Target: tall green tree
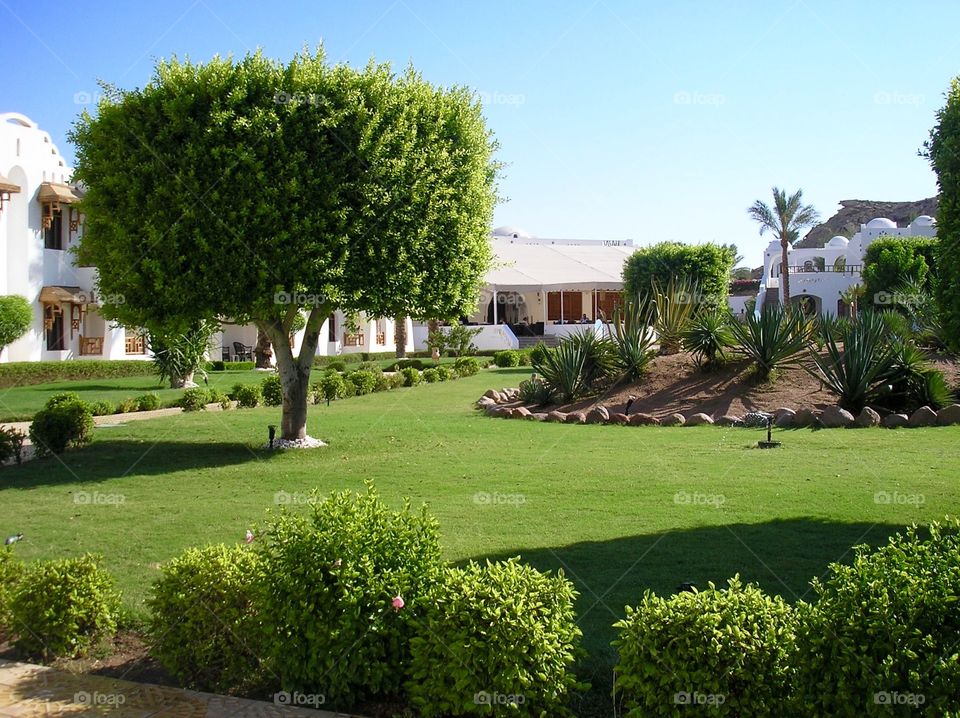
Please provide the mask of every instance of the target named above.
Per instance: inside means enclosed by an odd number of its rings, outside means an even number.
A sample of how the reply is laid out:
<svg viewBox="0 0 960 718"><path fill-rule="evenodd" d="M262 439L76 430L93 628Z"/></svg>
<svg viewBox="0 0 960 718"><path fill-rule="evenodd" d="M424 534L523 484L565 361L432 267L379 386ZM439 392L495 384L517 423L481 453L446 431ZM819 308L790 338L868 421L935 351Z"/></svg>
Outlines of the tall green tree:
<svg viewBox="0 0 960 718"><path fill-rule="evenodd" d="M19 295L0 296L0 353L7 346L23 336L29 329L33 320L33 314L31 306L27 299Z"/></svg>
<svg viewBox="0 0 960 718"><path fill-rule="evenodd" d="M905 284L915 284L921 288L928 289L937 282L932 282L933 259L938 243L938 239L925 237L881 237L871 242L864 257L862 274L865 287L865 294L871 305L888 306Z"/></svg>
<svg viewBox="0 0 960 718"><path fill-rule="evenodd" d="M142 89L126 91L108 87L94 117L84 112L70 135L77 148L76 179L88 186L83 206L87 222L79 251L81 261L98 266L100 293L124 299L104 307L106 317L146 328L159 321L189 323L211 317L253 322L271 340L283 387L281 434L286 440L305 437L310 372L322 324L334 309L374 316L408 315L420 319L463 314L474 306L491 255L487 238L495 197L495 147L474 94L464 88L436 88L411 69L398 75L388 65L371 63L362 69L327 63L322 51L299 54L285 65L256 53L239 60L216 58L203 65L175 59L158 63L153 79ZM295 356L287 339L300 311L308 315L299 354Z"/></svg>
<svg viewBox="0 0 960 718"><path fill-rule="evenodd" d="M749 217L760 224L760 234L763 235L768 229L781 244L781 280L784 304L788 306L790 299L788 246L799 238L800 230L818 224L819 214L812 205L803 205L802 190L798 190L788 198L784 190L772 187L773 202L772 207L758 199L748 210Z"/></svg>
<svg viewBox="0 0 960 718"><path fill-rule="evenodd" d="M624 292L628 298L638 297L643 306L653 298L654 294L671 282L679 286L683 283L688 289L696 287L696 296L690 297L688 303L722 306L726 304L729 286L729 278L737 253L735 245L720 245L709 243L695 245L666 241L639 249L626 259L623 270Z"/></svg>
<svg viewBox="0 0 960 718"><path fill-rule="evenodd" d="M946 104L937 112L937 122L930 133L930 139L924 144L924 152L937 176L939 190L937 218L937 233L939 241L939 250L936 261L938 274L935 290L943 326L943 333L951 350L960 352L960 77L953 79L946 94Z"/></svg>

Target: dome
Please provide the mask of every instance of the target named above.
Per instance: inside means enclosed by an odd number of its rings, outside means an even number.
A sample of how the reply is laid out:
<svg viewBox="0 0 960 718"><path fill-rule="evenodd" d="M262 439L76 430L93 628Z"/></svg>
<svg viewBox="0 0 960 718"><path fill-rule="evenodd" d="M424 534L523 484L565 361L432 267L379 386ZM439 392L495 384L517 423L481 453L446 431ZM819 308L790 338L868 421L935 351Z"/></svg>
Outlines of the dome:
<svg viewBox="0 0 960 718"><path fill-rule="evenodd" d="M888 218L875 218L866 224L866 228L871 229L893 229L897 228L897 224Z"/></svg>
<svg viewBox="0 0 960 718"><path fill-rule="evenodd" d="M928 227L935 226L937 220L927 215L921 215L916 217L911 224L911 226Z"/></svg>
<svg viewBox="0 0 960 718"><path fill-rule="evenodd" d="M522 238L533 238L533 235L523 229L512 226L505 225L494 229L492 233L495 237Z"/></svg>
<svg viewBox="0 0 960 718"><path fill-rule="evenodd" d="M826 246L826 247L831 248L845 248L849 245L849 240L843 236L837 235L830 239Z"/></svg>

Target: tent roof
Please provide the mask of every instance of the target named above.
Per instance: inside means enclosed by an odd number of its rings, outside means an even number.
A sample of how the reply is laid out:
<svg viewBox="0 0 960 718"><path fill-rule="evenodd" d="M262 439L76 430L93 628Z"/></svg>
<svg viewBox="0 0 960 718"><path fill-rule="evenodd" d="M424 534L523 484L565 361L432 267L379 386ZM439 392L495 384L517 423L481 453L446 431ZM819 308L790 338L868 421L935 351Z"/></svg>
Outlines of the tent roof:
<svg viewBox="0 0 960 718"><path fill-rule="evenodd" d="M624 262L638 248L631 246L609 246L601 244L572 244L516 243L493 238L491 244L495 258L493 266L486 274L486 284L496 290L531 291L558 291L620 290L623 285L622 273Z"/></svg>

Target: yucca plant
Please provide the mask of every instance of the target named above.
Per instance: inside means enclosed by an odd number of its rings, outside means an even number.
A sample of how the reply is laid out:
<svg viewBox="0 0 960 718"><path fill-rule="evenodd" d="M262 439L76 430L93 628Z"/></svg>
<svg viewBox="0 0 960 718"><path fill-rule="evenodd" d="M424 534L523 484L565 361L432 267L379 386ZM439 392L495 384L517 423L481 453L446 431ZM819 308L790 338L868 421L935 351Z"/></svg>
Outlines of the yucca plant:
<svg viewBox="0 0 960 718"><path fill-rule="evenodd" d="M584 355L583 371L583 382L587 389L594 389L607 382L617 374L617 356L612 341L597 334L592 328L571 335L562 342L571 344Z"/></svg>
<svg viewBox="0 0 960 718"><path fill-rule="evenodd" d="M832 314L822 314L815 322L813 340L818 349L822 349L829 338L840 339L845 331L852 325L849 319Z"/></svg>
<svg viewBox="0 0 960 718"><path fill-rule="evenodd" d="M903 297L902 304L913 329L915 338L918 343L938 349L946 347L946 337L941 318L939 307L931 291L923 283L910 280L901 285L898 290L899 294Z"/></svg>
<svg viewBox="0 0 960 718"><path fill-rule="evenodd" d="M622 307L618 305L614 310L612 320L611 341L616 358L617 368L621 373L622 378L632 381L640 380L656 353L653 347L656 342L656 335L652 329L653 321L653 307L649 305L644 309L638 301L631 301Z"/></svg>
<svg viewBox="0 0 960 718"><path fill-rule="evenodd" d="M730 326L739 349L754 361L757 379L761 381L767 381L775 370L798 363L798 356L810 343L813 332L812 323L804 319L798 312L786 311L779 305L764 305L759 315L747 314L742 321L733 322Z"/></svg>
<svg viewBox="0 0 960 718"><path fill-rule="evenodd" d="M683 347L692 354L698 365L703 369L710 369L725 358L724 349L731 347L735 341L733 332L730 326L733 320L728 310L722 309L711 309L699 313L693 318L683 334Z"/></svg>
<svg viewBox="0 0 960 718"><path fill-rule="evenodd" d="M943 374L930 365L928 354L912 342L898 339L888 343L890 347L890 362L885 379L887 390L880 401L885 407L896 410L914 408L925 405L938 409L951 404L954 398Z"/></svg>
<svg viewBox="0 0 960 718"><path fill-rule="evenodd" d="M573 401L587 393L588 388L584 381L584 366L586 362L586 354L581 347L570 341L563 341L555 348L541 356L538 361L534 361L533 367L540 376L553 395L563 402Z"/></svg>
<svg viewBox="0 0 960 718"><path fill-rule="evenodd" d="M538 375L534 373L530 378L519 383L519 395L522 402L529 405L538 406L549 404L553 396L553 392L548 384Z"/></svg>
<svg viewBox="0 0 960 718"><path fill-rule="evenodd" d="M838 403L843 408L857 412L889 391L890 372L893 365L893 353L887 338L883 319L875 313L863 313L858 319L842 329L839 337L832 334L825 337L826 357L811 348L810 354L812 361L805 368L839 398Z"/></svg>
<svg viewBox="0 0 960 718"><path fill-rule="evenodd" d="M192 382L195 372L200 372L204 377L203 365L213 334L221 328L217 322L210 320L200 320L183 331L178 329L168 330L154 328L150 333L148 342L155 369L161 380L169 381L171 388L180 388Z"/></svg>
<svg viewBox="0 0 960 718"><path fill-rule="evenodd" d="M652 298L656 313L654 325L658 336L660 353L666 355L678 353L682 347L683 334L693 316L697 306L696 301L699 289L697 284L687 277L678 278L672 277L665 285L655 281L653 286Z"/></svg>

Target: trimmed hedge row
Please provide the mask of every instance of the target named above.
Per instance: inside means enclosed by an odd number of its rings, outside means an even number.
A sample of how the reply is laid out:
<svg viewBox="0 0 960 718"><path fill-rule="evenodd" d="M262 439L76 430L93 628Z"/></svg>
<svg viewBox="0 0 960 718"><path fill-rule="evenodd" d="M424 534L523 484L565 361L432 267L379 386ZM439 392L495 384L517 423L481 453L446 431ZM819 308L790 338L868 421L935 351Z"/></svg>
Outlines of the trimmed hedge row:
<svg viewBox="0 0 960 718"><path fill-rule="evenodd" d="M0 364L0 388L4 388L73 380L120 378L138 376L153 375L155 371L152 361L136 360L66 360L62 361L18 362Z"/></svg>

